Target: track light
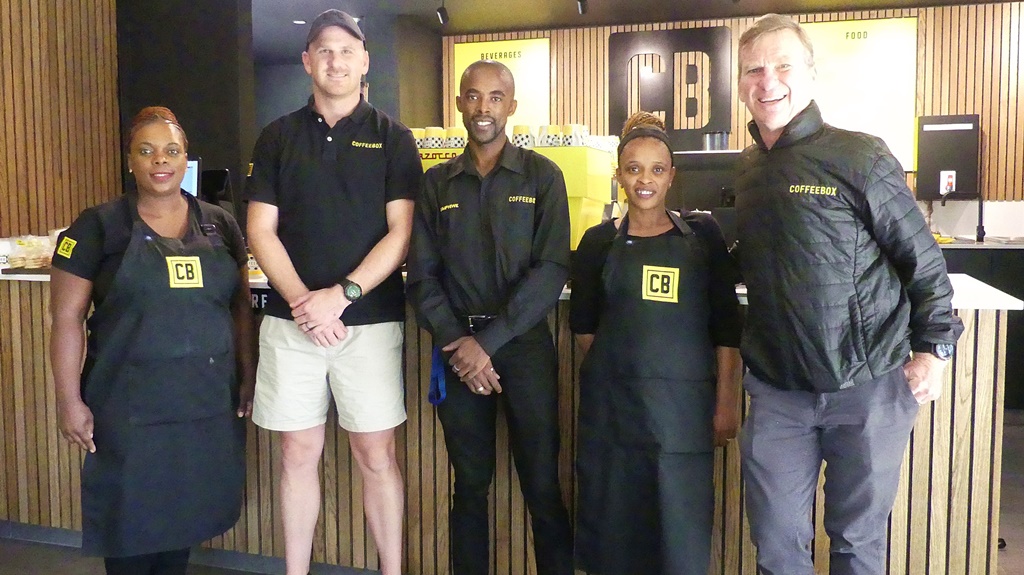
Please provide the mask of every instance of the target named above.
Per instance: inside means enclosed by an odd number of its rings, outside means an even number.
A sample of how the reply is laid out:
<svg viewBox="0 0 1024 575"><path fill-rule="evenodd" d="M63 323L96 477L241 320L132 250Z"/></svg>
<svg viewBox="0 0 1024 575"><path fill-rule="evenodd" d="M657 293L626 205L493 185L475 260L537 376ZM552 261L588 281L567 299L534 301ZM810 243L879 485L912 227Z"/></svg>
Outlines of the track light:
<svg viewBox="0 0 1024 575"><path fill-rule="evenodd" d="M588 0L577 0L578 12L581 16L582 15L586 14L588 9Z"/></svg>
<svg viewBox="0 0 1024 575"><path fill-rule="evenodd" d="M439 21L442 26L444 26L448 23L449 19L448 13L444 5L444 0L442 0L442 5L437 9L436 13Z"/></svg>

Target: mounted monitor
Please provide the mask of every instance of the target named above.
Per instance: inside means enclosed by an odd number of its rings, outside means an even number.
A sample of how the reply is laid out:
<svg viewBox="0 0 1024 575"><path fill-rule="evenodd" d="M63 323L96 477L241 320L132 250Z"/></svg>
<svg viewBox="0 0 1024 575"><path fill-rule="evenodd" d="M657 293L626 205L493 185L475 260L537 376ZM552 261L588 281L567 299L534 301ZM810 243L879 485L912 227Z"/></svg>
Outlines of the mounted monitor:
<svg viewBox="0 0 1024 575"><path fill-rule="evenodd" d="M190 155L187 160L187 165L185 175L181 185L182 189L194 196L200 197L201 189L201 182L200 178L201 168L201 157Z"/></svg>
<svg viewBox="0 0 1024 575"><path fill-rule="evenodd" d="M716 150L714 151L694 151L674 152L674 163L676 173L666 201L667 207L671 209L700 210L710 212L719 224L727 245L731 246L736 240L735 195L735 182L738 163L741 151L737 150Z"/></svg>
<svg viewBox="0 0 1024 575"><path fill-rule="evenodd" d="M202 170L200 180L201 190L200 199L209 203L220 206L237 218L234 202L235 200L231 185L230 171L226 168L220 169L212 169Z"/></svg>
<svg viewBox="0 0 1024 575"><path fill-rule="evenodd" d="M920 201L937 200L973 200L979 197L980 120L978 114L968 115L925 116L918 117L918 129L916 197Z"/></svg>
<svg viewBox="0 0 1024 575"><path fill-rule="evenodd" d="M674 209L700 210L709 211L715 208L734 206L734 189L737 163L741 152L737 150L719 150L717 151L694 151L674 152L674 163L676 174L667 199L667 207Z"/></svg>

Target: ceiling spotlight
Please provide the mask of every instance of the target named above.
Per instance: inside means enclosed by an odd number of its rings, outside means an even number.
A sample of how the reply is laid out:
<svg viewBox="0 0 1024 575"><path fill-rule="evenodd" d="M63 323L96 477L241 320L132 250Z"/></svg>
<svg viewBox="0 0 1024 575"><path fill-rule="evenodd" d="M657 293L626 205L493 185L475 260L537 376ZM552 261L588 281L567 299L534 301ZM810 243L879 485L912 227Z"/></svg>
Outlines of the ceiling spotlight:
<svg viewBox="0 0 1024 575"><path fill-rule="evenodd" d="M448 23L449 19L448 13L444 5L444 0L442 0L441 6L437 9L436 13L439 21L442 26L444 26Z"/></svg>
<svg viewBox="0 0 1024 575"><path fill-rule="evenodd" d="M307 21L303 20L292 20L293 24L298 25L305 25Z"/></svg>
<svg viewBox="0 0 1024 575"><path fill-rule="evenodd" d="M586 14L588 9L588 0L577 0L578 12L581 16L582 15Z"/></svg>

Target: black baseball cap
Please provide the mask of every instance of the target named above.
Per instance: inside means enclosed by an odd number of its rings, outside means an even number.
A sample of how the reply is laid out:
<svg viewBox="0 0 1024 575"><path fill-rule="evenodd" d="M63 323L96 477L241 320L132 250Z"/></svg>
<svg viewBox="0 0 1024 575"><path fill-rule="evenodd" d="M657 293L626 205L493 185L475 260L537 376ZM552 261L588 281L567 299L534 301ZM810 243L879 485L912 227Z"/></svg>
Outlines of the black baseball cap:
<svg viewBox="0 0 1024 575"><path fill-rule="evenodd" d="M331 26L336 26L340 27L361 41L365 43L365 38L355 19L350 15L343 11L335 9L328 9L317 16L311 25L307 38L306 48L316 40L324 29Z"/></svg>

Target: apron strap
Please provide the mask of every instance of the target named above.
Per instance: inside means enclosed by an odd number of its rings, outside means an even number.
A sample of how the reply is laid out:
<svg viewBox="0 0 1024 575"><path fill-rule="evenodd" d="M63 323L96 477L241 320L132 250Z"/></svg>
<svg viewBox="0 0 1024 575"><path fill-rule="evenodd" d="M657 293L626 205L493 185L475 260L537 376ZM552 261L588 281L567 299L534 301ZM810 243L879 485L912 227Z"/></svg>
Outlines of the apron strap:
<svg viewBox="0 0 1024 575"><path fill-rule="evenodd" d="M694 233L691 227L685 222L681 218L677 213L671 210L665 210L674 226L685 236ZM616 233L616 238L628 236L629 216L628 212L624 215Z"/></svg>

